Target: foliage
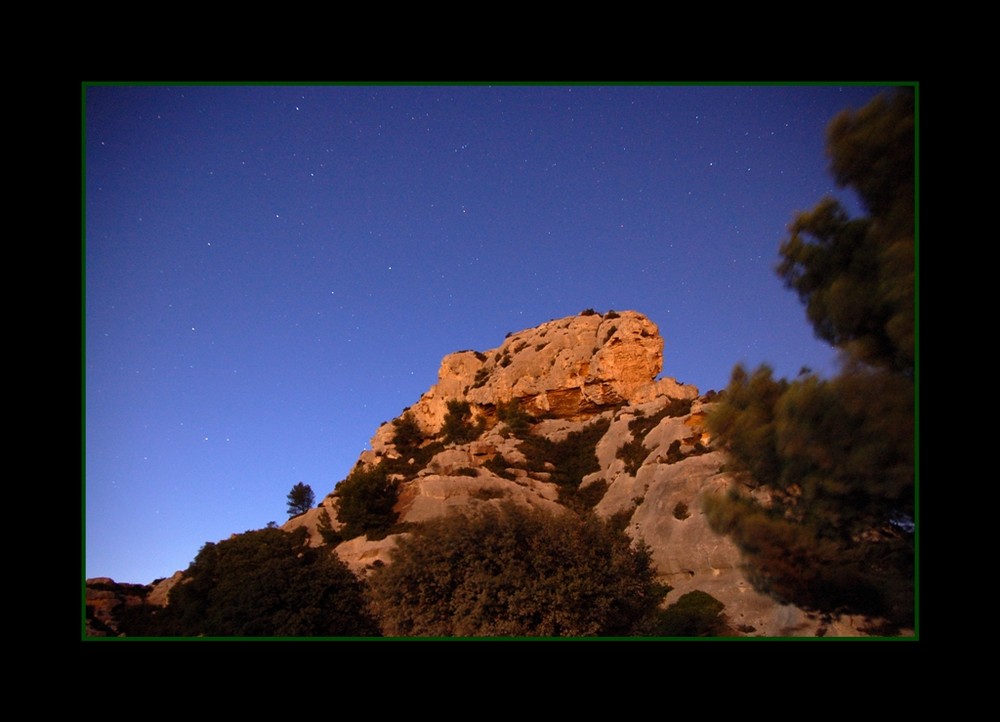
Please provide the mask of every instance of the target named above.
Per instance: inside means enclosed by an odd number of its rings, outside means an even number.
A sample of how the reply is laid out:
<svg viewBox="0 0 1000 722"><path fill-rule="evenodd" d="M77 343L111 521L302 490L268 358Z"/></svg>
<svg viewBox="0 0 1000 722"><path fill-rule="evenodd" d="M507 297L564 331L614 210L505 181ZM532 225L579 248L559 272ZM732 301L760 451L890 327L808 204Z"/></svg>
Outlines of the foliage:
<svg viewBox="0 0 1000 722"><path fill-rule="evenodd" d="M310 486L298 481L292 488L287 497L288 501L287 504L289 517L293 517L304 513L313 507L315 499L314 493Z"/></svg>
<svg viewBox="0 0 1000 722"><path fill-rule="evenodd" d="M483 463L483 466L498 476L511 481L517 477L510 471L510 465L499 452L490 459Z"/></svg>
<svg viewBox="0 0 1000 722"><path fill-rule="evenodd" d="M336 530L333 527L331 518L327 509L323 508L318 518L317 527L325 544L335 545L340 543L343 539L342 535Z"/></svg>
<svg viewBox="0 0 1000 722"><path fill-rule="evenodd" d="M649 454L651 450L644 446L642 439L634 439L622 445L616 452L616 458L623 460L625 463L625 472L634 477L644 461Z"/></svg>
<svg viewBox="0 0 1000 722"><path fill-rule="evenodd" d="M290 533L279 529L249 531L218 543L206 543L185 573L185 579L171 590L167 608L146 607L123 617L121 629L129 636L370 636L379 632L365 609L362 585L343 562L329 551L309 547L307 529L301 527Z"/></svg>
<svg viewBox="0 0 1000 722"><path fill-rule="evenodd" d="M586 475L601 470L596 454L596 445L610 427L610 419L601 419L585 426L579 431L570 432L562 441L556 441L534 434L528 434L519 445L519 450L525 455L527 468L533 471L548 471L547 463L552 465L551 480L557 484L560 503L577 510L589 509L601 499L598 495L595 499L597 487L588 491L579 490L580 484Z"/></svg>
<svg viewBox="0 0 1000 722"><path fill-rule="evenodd" d="M350 539L366 533L370 539L385 534L396 522L398 515L394 510L398 495L398 482L390 478L385 465L367 466L358 464L347 477L335 487L334 494L338 500L337 516L342 525L341 536L345 539Z"/></svg>
<svg viewBox="0 0 1000 722"><path fill-rule="evenodd" d="M779 599L827 614L847 612L880 616L899 626L913 625L914 566L913 547L915 435L913 97L905 89L891 99L879 99L855 114L843 113L829 126L828 145L837 182L857 190L868 216L851 220L836 202L826 198L812 211L799 214L790 227L791 237L781 246L782 262L777 271L798 294L818 335L843 351L840 374L826 381L805 370L795 381L774 378L766 365L751 373L737 365L728 386L707 421L728 453L730 464L749 487L762 487L763 494L734 494L706 499L705 511L712 528L731 536L743 551L754 585Z"/></svg>
<svg viewBox="0 0 1000 722"><path fill-rule="evenodd" d="M728 628L722 616L725 604L702 590L694 590L683 595L673 604L663 610L658 610L652 622L644 631L648 636L669 637L704 637L726 635Z"/></svg>
<svg viewBox="0 0 1000 722"><path fill-rule="evenodd" d="M570 509L580 512L591 510L599 503L606 493L609 487L608 482L603 479L599 479L575 488L560 487L558 494L559 501Z"/></svg>
<svg viewBox="0 0 1000 722"><path fill-rule="evenodd" d="M683 459L684 456L681 450L681 440L675 439L668 447L665 458L665 464L671 464L676 463Z"/></svg>
<svg viewBox="0 0 1000 722"><path fill-rule="evenodd" d="M501 499L506 497L510 494L509 490L485 487L482 487L471 492L469 497L482 501L487 501L495 499Z"/></svg>
<svg viewBox="0 0 1000 722"><path fill-rule="evenodd" d="M472 388L479 388L485 385L489 379L490 369L485 366L481 366L476 372Z"/></svg>
<svg viewBox="0 0 1000 722"><path fill-rule="evenodd" d="M536 422L536 418L522 410L520 403L517 399L512 399L506 403L501 402L497 404L496 411L498 420L506 425L508 431L516 437L523 439L530 431L531 425Z"/></svg>
<svg viewBox="0 0 1000 722"><path fill-rule="evenodd" d="M409 459L415 455L424 439L423 433L411 412L407 411L400 417L393 420L394 433L391 441L399 454L405 459Z"/></svg>
<svg viewBox="0 0 1000 722"><path fill-rule="evenodd" d="M459 444L471 442L480 436L484 428L484 422L481 418L475 425L471 421L471 407L468 401L454 399L447 402L447 411L440 434L445 444Z"/></svg>
<svg viewBox="0 0 1000 722"><path fill-rule="evenodd" d="M392 563L375 571L369 579L370 596L384 633L390 636L582 636L631 634L655 609L666 590L656 583L647 548L633 549L627 536L592 515L550 514L505 502L499 507L480 507L476 513L454 514L429 521L397 544Z"/></svg>
<svg viewBox="0 0 1000 722"><path fill-rule="evenodd" d="M851 220L838 202L827 197L811 211L798 214L790 228L791 236L781 247L782 262L778 270L788 286L799 294L818 336L865 364L912 376L914 365L915 210L914 177L914 96L911 90L901 90L889 99L880 97L857 113L842 112L828 128L828 147L832 171L838 185L855 189L868 216Z"/></svg>
<svg viewBox="0 0 1000 722"><path fill-rule="evenodd" d="M681 417L690 414L692 403L692 399L670 399L668 403L654 414L647 416L640 411L636 412L635 418L629 421L628 427L635 437L643 438L665 418L670 417Z"/></svg>

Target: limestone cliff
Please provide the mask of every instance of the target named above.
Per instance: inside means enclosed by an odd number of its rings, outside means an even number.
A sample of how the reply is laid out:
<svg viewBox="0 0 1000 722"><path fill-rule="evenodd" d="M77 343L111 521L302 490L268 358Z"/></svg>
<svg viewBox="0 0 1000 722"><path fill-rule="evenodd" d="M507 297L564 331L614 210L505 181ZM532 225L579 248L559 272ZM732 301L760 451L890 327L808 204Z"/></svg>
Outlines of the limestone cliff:
<svg viewBox="0 0 1000 722"><path fill-rule="evenodd" d="M699 505L703 494L723 491L736 482L724 471L725 455L714 447L704 422L714 395L700 396L696 388L656 376L662 371L664 343L656 324L638 312L586 313L508 335L499 347L485 351L459 351L443 358L437 382L406 413L420 428L427 458L404 465L396 511L400 528L470 505L496 504L505 499L558 512L564 510L555 467L525 458L525 434L514 434L500 416L511 402L532 421L527 434L557 442L588 428L602 430L594 449L599 467L584 477L578 488L599 515L630 514L628 533L651 547L658 574L674 588L665 601L670 604L687 591L703 590L723 602L730 627L741 634L775 636L814 635L822 626L828 635L857 636L854 619L825 623L797 608L780 604L753 589L740 567L740 552L729 540L712 532ZM337 545L336 552L360 575L379 563L391 563L390 552L399 534L391 534L378 540L356 537ZM441 444L440 435L451 401L467 402L479 437L465 443ZM380 427L357 463L370 467L401 456L393 441L397 426L392 421ZM337 496L331 494L323 503L336 527ZM312 527L321 509L287 523Z"/></svg>
<svg viewBox="0 0 1000 722"><path fill-rule="evenodd" d="M391 564L391 550L409 526L456 510L508 501L566 514L566 506L591 508L599 515L627 514L629 536L648 545L659 577L673 588L664 603L669 605L687 592L701 589L725 604L726 621L733 633L755 636L860 635L861 620L846 618L825 622L793 606L783 605L753 589L741 567L740 552L729 540L711 531L700 505L705 494L724 492L737 482L725 470L725 454L715 447L704 422L716 396L660 376L665 344L655 323L636 311L597 313L590 311L508 335L498 347L485 351L460 351L443 357L436 383L396 419L379 427L356 469L389 468L398 485L397 522L385 535L361 535L335 543L334 551L360 576L379 564ZM338 517L339 497L335 489L315 508L284 523L285 530L306 526L313 545L326 544L332 533L345 529ZM115 606L137 602L102 584L88 585L88 608L101 629ZM443 429L455 404L467 410L467 433L461 442L449 440ZM595 460L581 475L566 483L566 448ZM181 573L148 592L146 603L165 604L167 590L180 579ZM404 418L412 432L404 449L398 433ZM581 452L569 442L582 439L589 445Z"/></svg>

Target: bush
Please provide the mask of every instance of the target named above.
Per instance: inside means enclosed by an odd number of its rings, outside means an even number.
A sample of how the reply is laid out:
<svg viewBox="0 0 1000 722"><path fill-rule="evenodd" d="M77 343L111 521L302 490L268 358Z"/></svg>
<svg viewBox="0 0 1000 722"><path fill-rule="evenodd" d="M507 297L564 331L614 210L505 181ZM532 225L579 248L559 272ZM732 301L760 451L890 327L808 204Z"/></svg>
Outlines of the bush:
<svg viewBox="0 0 1000 722"><path fill-rule="evenodd" d="M552 473L552 480L560 486L578 487L584 476L600 469L599 462L596 455L596 445L610 427L610 419L602 419L586 426L579 431L570 432L562 441L557 442L542 436L529 435L520 443L518 448L525 456L528 469L534 471L546 471L546 463L550 463L556 468Z"/></svg>
<svg viewBox="0 0 1000 722"><path fill-rule="evenodd" d="M725 605L704 591L696 590L682 595L677 602L656 614L653 626L648 628L649 636L668 637L704 637L726 635L727 625L721 615Z"/></svg>
<svg viewBox="0 0 1000 722"><path fill-rule="evenodd" d="M499 489L484 487L470 493L470 497L482 501L487 501L495 499L500 499L509 496L509 491L505 489Z"/></svg>
<svg viewBox="0 0 1000 722"><path fill-rule="evenodd" d="M596 454L596 445L610 427L610 419L601 419L586 426L579 431L570 432L564 440L556 442L544 437L531 434L526 435L518 448L525 455L527 469L536 472L548 471L547 463L552 465L551 480L557 484L560 502L577 511L593 508L601 497L597 495L602 487L596 484L581 492L580 487L583 477L601 469Z"/></svg>
<svg viewBox="0 0 1000 722"><path fill-rule="evenodd" d="M449 400L447 404L447 411L441 431L441 435L445 444L458 444L471 442L480 436L484 429L484 423L481 418L476 424L471 424L471 407L469 401Z"/></svg>
<svg viewBox="0 0 1000 722"><path fill-rule="evenodd" d="M523 439L529 433L531 426L536 420L533 416L522 410L518 399L512 399L506 403L499 403L496 408L497 416L498 420L506 425L507 428L515 437Z"/></svg>
<svg viewBox="0 0 1000 722"><path fill-rule="evenodd" d="M483 386L487 383L491 371L485 366L478 368L475 376L472 388L479 388Z"/></svg>
<svg viewBox="0 0 1000 722"><path fill-rule="evenodd" d="M454 514L429 521L397 544L392 563L374 571L369 579L370 597L384 633L390 636L618 636L631 634L650 618L666 590L655 582L647 548L633 549L630 538L592 515L580 516L569 513L555 515L506 503L497 508L481 507L476 514Z"/></svg>
<svg viewBox="0 0 1000 722"><path fill-rule="evenodd" d="M341 560L327 550L309 547L307 529L301 527L290 533L279 529L249 531L218 543L206 543L185 573L185 580L171 590L167 608L146 607L124 616L122 629L128 636L377 636L377 627L365 609L362 584Z"/></svg>
<svg viewBox="0 0 1000 722"><path fill-rule="evenodd" d="M675 439L670 445L667 450L665 461L668 464L676 463L682 460L684 456L681 450L681 440Z"/></svg>
<svg viewBox="0 0 1000 722"><path fill-rule="evenodd" d="M343 524L341 534L344 539L350 539L366 533L370 538L387 532L396 522L398 515L393 508L398 498L398 482L390 479L384 464L368 467L358 464L348 477L336 486L334 494L339 500L337 513L339 521Z"/></svg>
<svg viewBox="0 0 1000 722"><path fill-rule="evenodd" d="M483 467L500 477L509 480L514 480L517 476L510 471L510 465L501 454L497 453L490 459L483 463Z"/></svg>
<svg viewBox="0 0 1000 722"><path fill-rule="evenodd" d="M637 410L635 417L629 422L628 427L636 438L642 439L666 417L681 417L689 414L692 406L692 401L688 399L671 399L665 406L654 414L646 416Z"/></svg>
<svg viewBox="0 0 1000 722"><path fill-rule="evenodd" d="M406 412L400 417L393 420L394 432L392 442L399 454L405 459L413 457L417 452L424 439L423 433L411 412Z"/></svg>
<svg viewBox="0 0 1000 722"><path fill-rule="evenodd" d="M343 537L338 531L333 528L331 519L328 511L325 507L321 512L318 519L317 526L319 532L323 540L324 544L336 545L343 541Z"/></svg>
<svg viewBox="0 0 1000 722"><path fill-rule="evenodd" d="M620 447L616 452L616 458L625 461L625 472L634 477L644 461L649 454L651 450L645 447L641 439L634 439Z"/></svg>

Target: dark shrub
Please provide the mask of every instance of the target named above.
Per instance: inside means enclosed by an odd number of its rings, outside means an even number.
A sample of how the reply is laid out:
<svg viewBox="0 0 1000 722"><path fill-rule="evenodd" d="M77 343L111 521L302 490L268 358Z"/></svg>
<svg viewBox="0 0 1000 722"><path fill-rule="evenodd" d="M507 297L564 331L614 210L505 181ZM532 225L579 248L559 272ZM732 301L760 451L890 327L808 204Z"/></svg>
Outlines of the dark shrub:
<svg viewBox="0 0 1000 722"><path fill-rule="evenodd" d="M249 531L218 543L206 543L185 573L185 580L171 589L167 608L148 608L125 621L128 635L179 636L377 636L377 627L366 613L361 584L342 561L327 549L309 547L307 529L300 527L291 533L278 529Z"/></svg>
<svg viewBox="0 0 1000 722"><path fill-rule="evenodd" d="M482 419L476 424L471 423L471 407L469 401L455 400L448 400L447 405L447 411L440 434L445 444L459 444L471 442L480 436L485 427Z"/></svg>
<svg viewBox="0 0 1000 722"><path fill-rule="evenodd" d="M591 515L580 516L570 513L554 515L505 503L500 508L482 507L475 514L454 514L429 521L396 546L392 563L373 572L369 580L370 596L385 634L392 636L583 636L632 634L653 612L666 591L656 583L647 548L634 549L629 537Z"/></svg>
<svg viewBox="0 0 1000 722"><path fill-rule="evenodd" d="M634 439L620 447L616 452L616 458L623 460L625 463L625 470L629 475L634 476L646 458L649 454L651 450L644 446L641 439Z"/></svg>
<svg viewBox="0 0 1000 722"><path fill-rule="evenodd" d="M372 536L383 534L395 524L398 515L393 508L398 498L398 483L390 479L383 463L373 467L358 465L345 480L341 481L334 490L334 494L338 499L338 519L343 525L341 533L344 539L349 539L365 534Z"/></svg>

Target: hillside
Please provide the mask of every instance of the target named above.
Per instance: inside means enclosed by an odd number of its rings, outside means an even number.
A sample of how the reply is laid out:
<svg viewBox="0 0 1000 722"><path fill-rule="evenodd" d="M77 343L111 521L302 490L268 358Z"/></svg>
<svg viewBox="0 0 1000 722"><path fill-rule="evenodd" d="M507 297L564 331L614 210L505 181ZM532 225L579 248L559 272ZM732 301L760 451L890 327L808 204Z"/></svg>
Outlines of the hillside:
<svg viewBox="0 0 1000 722"><path fill-rule="evenodd" d="M731 541L711 531L700 506L703 495L723 492L738 482L726 470L726 454L715 447L705 422L716 396L661 375L665 344L655 323L636 311L585 312L508 335L498 347L487 351L460 351L443 357L436 384L396 418L378 428L351 475L314 508L284 523L287 532L304 526L314 547L333 542L335 552L360 578L392 560L392 548L419 524L458 511L511 503L558 513L591 509L601 518L627 515L626 534L649 546L657 579L672 587L663 604L670 605L690 591L706 592L723 604L728 634L754 636L857 636L863 620L848 618L823 620L796 607L781 604L754 589L741 569L740 553ZM385 471L396 493L383 525L369 523L362 534L345 509L352 480L374 470ZM166 595L153 590L146 598L160 604ZM110 595L109 580L101 580L103 597Z"/></svg>

